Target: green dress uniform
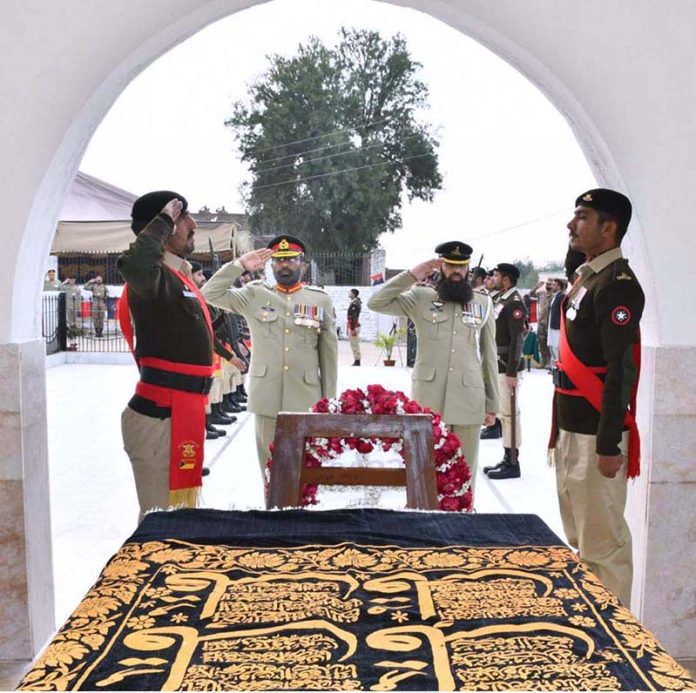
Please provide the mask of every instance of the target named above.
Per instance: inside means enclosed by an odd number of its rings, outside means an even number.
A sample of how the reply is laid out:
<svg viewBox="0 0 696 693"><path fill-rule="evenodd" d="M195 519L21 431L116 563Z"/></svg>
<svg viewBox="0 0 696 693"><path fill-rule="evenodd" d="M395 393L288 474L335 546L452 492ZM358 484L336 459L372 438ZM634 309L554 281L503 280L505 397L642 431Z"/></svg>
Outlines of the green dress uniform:
<svg viewBox="0 0 696 693"><path fill-rule="evenodd" d="M380 313L411 318L415 326L418 346L412 378L412 396L420 404L441 413L444 422L460 437L463 451L472 474L472 491L474 486L477 466L480 429L486 412L497 412L499 407L494 314L490 297L474 291L471 301L463 306L459 303L441 301L436 291L429 286L414 286L415 278L408 272L402 272L384 284L368 301L368 308Z"/></svg>
<svg viewBox="0 0 696 693"><path fill-rule="evenodd" d="M361 361L360 340L360 324L359 320L362 307L361 299L356 297L351 299L347 312L347 326L349 342L354 360L354 364L359 365Z"/></svg>
<svg viewBox="0 0 696 693"><path fill-rule="evenodd" d="M634 347L639 341L639 323L644 307L644 293L620 248L613 248L578 268L579 278L570 290L563 307L568 346L583 364L597 370L604 381L601 411L597 411L583 396L573 396L574 384L561 372L554 372L554 381L557 387L554 403L558 434L553 451L561 516L568 541L607 587L613 591L627 607L630 603L632 576L632 547L630 531L624 518L627 484L626 469L620 469L615 478L604 477L597 468L596 455L627 454L627 435L624 419L631 389L637 378L637 365L634 358Z"/></svg>
<svg viewBox="0 0 696 693"><path fill-rule="evenodd" d="M328 294L319 288L302 285L295 291L286 294L277 284L274 288L262 281L253 281L240 288L230 288L245 270L238 261L224 265L203 287L202 294L209 303L225 310L238 313L246 318L251 331L252 353L248 377L249 391L248 410L255 414L259 463L263 474L269 453L268 447L274 438L276 420L278 412L306 412L322 397L336 397L338 345L334 307Z"/></svg>
<svg viewBox="0 0 696 693"><path fill-rule="evenodd" d="M515 286L503 293L498 294L495 300L496 330L499 388L501 394L500 405L500 415L502 426L504 447L509 449L511 445L511 437L512 417L510 395L510 390L507 384L506 377L516 377L524 368L522 353L526 315L524 303ZM516 444L518 448L521 444L521 423L519 406L516 406Z"/></svg>

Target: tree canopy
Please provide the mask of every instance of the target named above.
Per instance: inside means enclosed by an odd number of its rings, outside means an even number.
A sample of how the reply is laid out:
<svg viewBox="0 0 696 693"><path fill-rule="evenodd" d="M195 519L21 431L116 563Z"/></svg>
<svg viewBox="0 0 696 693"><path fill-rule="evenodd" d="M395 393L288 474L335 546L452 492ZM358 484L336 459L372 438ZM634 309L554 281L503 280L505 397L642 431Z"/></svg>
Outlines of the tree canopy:
<svg viewBox="0 0 696 693"><path fill-rule="evenodd" d="M428 124L419 121L419 113L427 107L427 87L416 77L421 65L411 58L404 39L399 35L384 40L377 31L343 29L336 47L326 47L314 36L290 58L274 55L266 72L249 87L247 100L234 103L233 114L226 124L233 129L242 159L250 164L251 180L242 189L253 232L272 234L286 232L301 237L313 252L363 252L375 248L379 234L401 227L401 206L404 196L430 201L442 182L436 151L438 144Z"/></svg>

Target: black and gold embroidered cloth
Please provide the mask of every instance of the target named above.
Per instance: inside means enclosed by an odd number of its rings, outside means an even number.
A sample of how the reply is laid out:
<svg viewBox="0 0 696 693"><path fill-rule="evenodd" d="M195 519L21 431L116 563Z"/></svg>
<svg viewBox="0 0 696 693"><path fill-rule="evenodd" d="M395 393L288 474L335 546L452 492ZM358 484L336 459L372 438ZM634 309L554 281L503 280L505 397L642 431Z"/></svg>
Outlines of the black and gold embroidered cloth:
<svg viewBox="0 0 696 693"><path fill-rule="evenodd" d="M22 681L23 690L350 690L640 690L696 688L685 672L537 517L520 515L460 515L453 513L414 513L373 510L248 512L193 511L149 514L133 536L108 563L97 582Z"/></svg>

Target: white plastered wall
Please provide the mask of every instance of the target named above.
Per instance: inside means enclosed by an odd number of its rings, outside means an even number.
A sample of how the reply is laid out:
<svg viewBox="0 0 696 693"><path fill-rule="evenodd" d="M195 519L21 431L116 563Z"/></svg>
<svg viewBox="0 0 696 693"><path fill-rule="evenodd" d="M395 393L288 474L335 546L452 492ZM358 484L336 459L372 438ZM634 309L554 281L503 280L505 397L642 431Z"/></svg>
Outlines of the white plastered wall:
<svg viewBox="0 0 696 693"><path fill-rule="evenodd" d="M690 276L695 256L690 225L696 201L691 189L696 178L695 58L696 4L690 0L584 0L407 0L393 3L420 9L481 41L535 82L567 118L600 183L627 191L636 207L627 250L649 296L643 330L647 347L642 403L646 473L632 491L631 516L635 532L638 573L633 605L678 656L695 656L694 582L674 575L674 560L679 557L685 577L696 572L689 534L696 535L693 514L696 474L692 451L696 443L696 399L688 366L696 352L696 321L689 319ZM5 173L0 191L3 251L0 263L0 380L18 394L0 413L0 446L13 451L9 458L0 458L0 497L20 485L23 489L22 518L0 516L0 527L10 525L26 546L30 625L26 641L14 638L18 651L36 650L50 628L31 596L47 578L38 574L47 567L31 550L48 536L46 457L42 445L30 447L37 435L45 443L45 397L32 364L39 338L39 298L44 265L62 198L93 132L124 86L162 53L216 19L258 3L247 0L61 0L6 0L1 7L0 146ZM30 412L44 409L38 420Z"/></svg>

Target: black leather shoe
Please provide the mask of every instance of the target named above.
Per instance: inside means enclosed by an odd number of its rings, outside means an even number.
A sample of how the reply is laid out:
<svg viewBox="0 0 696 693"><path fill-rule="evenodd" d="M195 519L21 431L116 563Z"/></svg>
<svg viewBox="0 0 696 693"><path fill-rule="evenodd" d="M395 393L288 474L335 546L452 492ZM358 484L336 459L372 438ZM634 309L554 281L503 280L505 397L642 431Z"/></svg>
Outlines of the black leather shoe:
<svg viewBox="0 0 696 693"><path fill-rule="evenodd" d="M501 420L497 419L494 425L483 428L480 434L480 439L498 439L502 437L502 425Z"/></svg>
<svg viewBox="0 0 696 693"><path fill-rule="evenodd" d="M495 465L491 465L483 467L483 471L487 476L491 471L500 469L506 465L510 464L510 460L511 448L504 448L504 453L503 457L501 461Z"/></svg>
<svg viewBox="0 0 696 693"><path fill-rule="evenodd" d="M353 366L359 366L361 365L361 361L359 360L355 360L352 365Z"/></svg>
<svg viewBox="0 0 696 693"><path fill-rule="evenodd" d="M222 412L219 402L211 405L210 423L217 425L229 425L235 422L238 419L234 416L228 416Z"/></svg>
<svg viewBox="0 0 696 693"><path fill-rule="evenodd" d="M229 402L235 406L240 408L242 411L246 411L247 407L245 406L247 399L246 397L242 395L235 392L231 392L226 396Z"/></svg>
<svg viewBox="0 0 696 693"><path fill-rule="evenodd" d="M210 470L209 468L203 467L202 472L202 476L204 477L209 475L210 474Z"/></svg>
<svg viewBox="0 0 696 693"><path fill-rule="evenodd" d="M497 469L491 470L487 475L489 479L496 480L516 478L520 478L521 474L519 464L506 464Z"/></svg>
<svg viewBox="0 0 696 693"><path fill-rule="evenodd" d="M220 436L216 430L214 429L206 429L206 440L216 439Z"/></svg>
<svg viewBox="0 0 696 693"><path fill-rule="evenodd" d="M221 406L221 411L225 414L231 414L240 413L243 409L237 405L231 400L224 399L220 406Z"/></svg>

